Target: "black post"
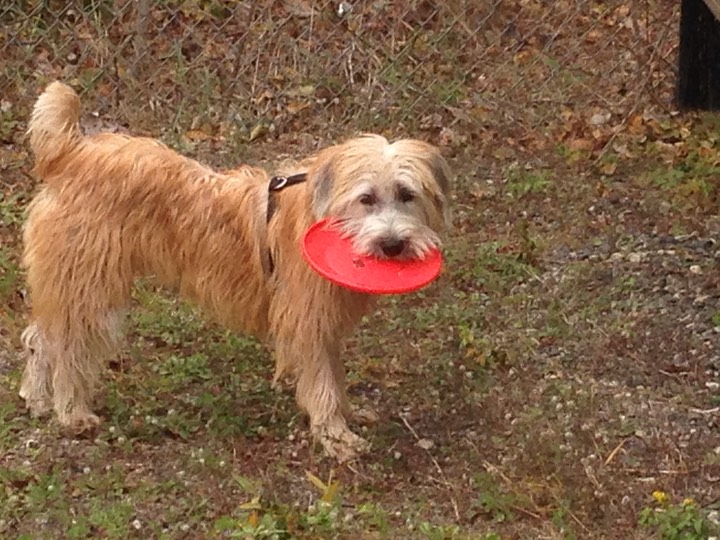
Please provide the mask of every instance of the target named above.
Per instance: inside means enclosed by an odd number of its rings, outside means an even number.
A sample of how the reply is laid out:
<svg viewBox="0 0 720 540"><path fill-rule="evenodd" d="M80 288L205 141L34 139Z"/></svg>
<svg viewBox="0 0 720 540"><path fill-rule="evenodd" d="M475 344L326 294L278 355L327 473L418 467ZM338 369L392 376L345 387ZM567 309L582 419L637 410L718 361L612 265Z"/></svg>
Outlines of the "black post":
<svg viewBox="0 0 720 540"><path fill-rule="evenodd" d="M679 59L679 71L677 85L678 104L683 109L720 109L720 23L703 0L682 0L681 10Z"/></svg>

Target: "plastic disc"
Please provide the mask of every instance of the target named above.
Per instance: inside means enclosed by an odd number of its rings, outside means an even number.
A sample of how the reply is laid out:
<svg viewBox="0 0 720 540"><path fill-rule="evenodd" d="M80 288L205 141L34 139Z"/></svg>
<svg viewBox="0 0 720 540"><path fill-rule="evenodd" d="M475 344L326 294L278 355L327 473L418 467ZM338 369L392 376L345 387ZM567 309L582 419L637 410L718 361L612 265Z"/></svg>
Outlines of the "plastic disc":
<svg viewBox="0 0 720 540"><path fill-rule="evenodd" d="M443 259L439 250L434 249L422 260L416 259L408 260L384 259L356 254L353 250L352 241L348 238L344 238L339 230L333 226L329 218L314 223L305 233L302 240L302 250L307 263L321 276L338 285L360 292L372 294L400 294L416 291L426 286L438 277L442 269Z"/></svg>

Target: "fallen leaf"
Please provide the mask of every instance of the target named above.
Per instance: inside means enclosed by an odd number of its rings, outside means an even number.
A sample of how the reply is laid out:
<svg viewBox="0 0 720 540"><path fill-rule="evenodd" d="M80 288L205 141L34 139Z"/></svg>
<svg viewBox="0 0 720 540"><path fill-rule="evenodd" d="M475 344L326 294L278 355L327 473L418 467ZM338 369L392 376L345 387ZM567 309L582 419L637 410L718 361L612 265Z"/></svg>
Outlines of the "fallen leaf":
<svg viewBox="0 0 720 540"><path fill-rule="evenodd" d="M329 488L326 484L315 475L309 471L306 471L306 476L310 482L323 492L324 492Z"/></svg>
<svg viewBox="0 0 720 540"><path fill-rule="evenodd" d="M587 139L581 138L572 140L568 145L568 148L573 151L585 151L593 149L593 141Z"/></svg>
<svg viewBox="0 0 720 540"><path fill-rule="evenodd" d="M209 139L210 135L200 130L190 130L185 133L185 137L193 141L205 141Z"/></svg>
<svg viewBox="0 0 720 540"><path fill-rule="evenodd" d="M304 96L310 96L314 94L317 88L313 85L304 85L297 88L297 95Z"/></svg>
<svg viewBox="0 0 720 540"><path fill-rule="evenodd" d="M615 162L609 162L602 164L599 168L599 169L601 173L609 176L614 174L617 168L617 163Z"/></svg>
<svg viewBox="0 0 720 540"><path fill-rule="evenodd" d="M255 496L249 501L240 505L239 508L243 510L261 510L260 496Z"/></svg>
<svg viewBox="0 0 720 540"><path fill-rule="evenodd" d="M643 115L637 114L632 117L628 123L628 127L627 128L629 133L635 135L639 135L645 133L645 128L642 116Z"/></svg>
<svg viewBox="0 0 720 540"><path fill-rule="evenodd" d="M263 93L256 97L252 99L253 103L257 104L261 104L262 102L267 101L274 99L274 95L271 91L267 90L266 89Z"/></svg>
<svg viewBox="0 0 720 540"><path fill-rule="evenodd" d="M268 132L268 128L266 124L261 122L255 125L250 132L249 139L250 142L254 141L262 136Z"/></svg>
<svg viewBox="0 0 720 540"><path fill-rule="evenodd" d="M288 113L295 114L309 107L310 104L308 102L292 101L288 103L287 107Z"/></svg>
<svg viewBox="0 0 720 540"><path fill-rule="evenodd" d="M530 55L529 51L525 50L520 52L513 57L513 62L517 65L521 64L526 60L527 60Z"/></svg>
<svg viewBox="0 0 720 540"><path fill-rule="evenodd" d="M596 126L606 124L610 120L611 116L611 112L598 112L591 116L589 121L590 125Z"/></svg>
<svg viewBox="0 0 720 540"><path fill-rule="evenodd" d="M596 43L601 36L602 35L600 31L598 30L591 30L586 34L585 38L586 42L591 43Z"/></svg>
<svg viewBox="0 0 720 540"><path fill-rule="evenodd" d="M339 481L334 481L329 483L328 487L321 499L324 502L329 503L334 500L339 487Z"/></svg>

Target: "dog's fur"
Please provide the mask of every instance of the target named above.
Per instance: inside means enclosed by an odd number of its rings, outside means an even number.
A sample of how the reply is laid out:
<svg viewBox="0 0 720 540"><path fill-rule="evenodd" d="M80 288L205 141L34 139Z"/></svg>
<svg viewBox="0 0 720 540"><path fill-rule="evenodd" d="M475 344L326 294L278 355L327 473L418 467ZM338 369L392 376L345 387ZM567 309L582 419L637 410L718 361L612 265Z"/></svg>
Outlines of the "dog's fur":
<svg viewBox="0 0 720 540"><path fill-rule="evenodd" d="M227 327L252 334L272 344L276 354L275 380L285 374L295 376L297 404L309 414L311 430L329 454L343 460L368 446L347 428L348 405L344 388L344 368L340 360L341 342L373 304L373 298L335 285L315 274L302 258L299 244L303 232L320 217L335 216L360 253L397 257L421 257L436 244L448 221L449 168L436 148L417 140L401 140L391 144L378 135L367 135L324 149L284 173L307 172L308 182L274 193L275 213L267 224L268 173L248 166L221 173L182 156L154 140L107 133L86 137L79 128L79 97L67 84L51 83L35 104L28 131L36 162L34 169L45 185L30 205L24 235L24 255L32 312L30 324L22 336L28 355L20 392L35 416L54 409L61 424L80 431L99 424L90 407L103 365L121 342L121 325L136 277L153 276L202 308Z"/></svg>

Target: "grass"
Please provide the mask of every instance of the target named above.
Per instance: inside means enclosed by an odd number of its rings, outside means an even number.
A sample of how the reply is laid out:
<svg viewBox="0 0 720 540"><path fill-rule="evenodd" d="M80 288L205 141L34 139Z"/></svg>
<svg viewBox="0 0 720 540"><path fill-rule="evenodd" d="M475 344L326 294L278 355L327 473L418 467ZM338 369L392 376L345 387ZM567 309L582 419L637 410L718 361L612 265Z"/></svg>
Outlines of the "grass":
<svg viewBox="0 0 720 540"><path fill-rule="evenodd" d="M0 297L5 297L10 295L17 289L20 278L20 273L17 264L14 259L14 252L11 252L10 247L0 247Z"/></svg>
<svg viewBox="0 0 720 540"><path fill-rule="evenodd" d="M250 447L296 438L304 428L298 424L289 394L274 394L269 387L269 361L256 343L208 324L189 306L145 284L140 284L132 317L132 347L112 368L101 411L107 423L94 440L75 440L70 448L78 448L77 465L69 468L55 467L45 474L28 473L28 465L14 465L3 480L8 495L1 519L6 523L24 524L15 532L32 535L48 528L65 530L69 538L101 534L111 539L142 534L180 534L183 527L208 534L263 538L290 538L331 535L354 530L343 506L327 494L332 484L341 496L345 480L321 482L300 481L311 495L307 506L296 507L271 482L235 475L229 484L227 475L238 465L233 453L239 437ZM442 346L430 340L425 345L438 347L436 362L454 361L466 373L481 377L497 353L482 338L475 321L480 295L458 293L450 306L436 301L437 288L409 312L403 302L391 301L383 315L397 327L418 335L434 327L439 337L443 332L444 321L454 321L456 338ZM461 526L428 520L421 510L403 516L367 502L355 510L367 528L384 535L397 528L399 520L425 538L466 538ZM185 482L216 485L226 498L240 492L237 510L215 515L208 530L205 514L209 503L178 497ZM511 519L511 497L491 484L489 477L475 482L473 490L480 492L471 507L498 522ZM132 455L154 453L153 447L164 447L173 440L173 475L154 464L144 480L127 479L129 473L146 468ZM20 441L13 436L16 429L29 429L28 420L13 406L4 411L3 447L17 452ZM515 269L516 262L491 247L477 257L488 257L483 266L499 265L511 283L527 273ZM135 506L158 500L174 501L157 515L139 515ZM374 335L362 330L356 348L370 352L378 351ZM37 443L32 460L41 459L54 443L50 439ZM403 433L397 430L391 438L377 432L373 439L390 448ZM275 463L271 475L294 474ZM397 463L391 459L385 466L378 463L375 475ZM119 454L131 460L123 466L113 460ZM458 310L466 312L466 322L455 320ZM180 448L188 444L194 447L185 458ZM442 387L453 388L456 382L437 380ZM473 382L464 377L458 382L472 388ZM365 378L350 376L360 385ZM369 371L385 369L376 363ZM31 446L22 453L30 459Z"/></svg>
<svg viewBox="0 0 720 540"><path fill-rule="evenodd" d="M664 540L703 540L720 533L720 524L712 522L700 510L694 500L687 498L679 503L673 503L663 491L656 491L652 493L656 504L642 509L639 516L640 525L653 531Z"/></svg>
<svg viewBox="0 0 720 540"><path fill-rule="evenodd" d="M56 44L42 41L54 13L46 10L32 29L9 25L33 39L10 51L2 72L9 81L0 112L0 536L11 538L408 538L417 539L606 538L609 531L621 538L699 539L717 534L717 440L714 420L718 313L716 298L717 115L672 115L660 107L673 88L666 61L634 41L636 32L617 21L627 6L578 7L578 17L549 5L497 6L492 16L472 10L448 33L446 11L423 13L423 5L357 4L344 21L332 13L278 15L274 10L230 13L216 2L155 5L151 23L165 29L147 37L148 59L128 78L135 50L80 7L73 30L89 39L63 41L64 26L55 27ZM80 55L77 65L64 62L62 75L85 89L84 104L108 121L159 137L181 151L218 166L307 154L312 148L363 129L423 137L442 145L458 175L453 202L456 223L445 247L445 271L439 282L416 294L383 299L348 342L345 353L351 402L378 412L380 422L352 427L372 442L373 451L356 464L340 465L324 458L311 441L290 387L271 388L272 357L254 338L229 333L151 282L139 282L127 321L127 346L109 364L96 408L105 421L95 433L76 437L61 432L55 423L29 417L17 395L22 367L19 337L27 317L19 252L23 213L34 187L23 132L35 90L58 73L42 48ZM652 73L651 88L637 96L628 84L639 73ZM647 35L662 35L650 10L641 16ZM640 66L634 56L615 62L628 49L657 62ZM280 29L284 37L267 51L268 29ZM557 34L558 28L577 23L577 32ZM542 37L562 35L557 47ZM587 123L608 113L607 124Z"/></svg>
<svg viewBox="0 0 720 540"><path fill-rule="evenodd" d="M552 175L551 171L518 170L517 167L509 170L506 176L506 191L513 197L519 199L531 193L545 193L552 182Z"/></svg>
<svg viewBox="0 0 720 540"><path fill-rule="evenodd" d="M713 404L686 385L654 381L657 358L647 344L661 339L668 357L696 346L666 331L654 307L677 305L656 291L655 268L674 268L675 258L656 265L648 254L638 262L601 255L606 237L592 230L583 243L592 255L556 260L557 231L551 241L535 223L508 224L501 232L489 232L497 217L480 222L476 216L472 231L454 236L446 249L446 272L438 283L415 295L386 299L361 325L348 347L349 389L353 402L378 410L382 421L358 429L373 442L374 454L349 469L323 459L307 436L304 420L296 411L290 389L271 390L272 359L254 339L233 334L206 320L191 306L145 281L138 284L128 322L129 344L109 368L98 405L105 424L89 438L66 438L53 423L28 418L16 397L20 365L2 372L5 405L0 410L1 483L0 528L2 534L28 538L59 533L69 537L146 538L211 537L296 538L328 537L490 539L543 534L553 538L586 538L597 534L595 520L670 538L699 538L715 527L709 517L713 504L651 506L632 477L662 471L677 434L663 433L664 415L642 404L667 397L674 416ZM532 211L541 204L550 210L564 190L557 175L546 183L533 172L511 178L510 198L494 204L499 213L508 205ZM2 251L3 301L15 314L8 320L16 333L21 330L24 310L14 299L22 282L14 243ZM698 497L705 488L701 476L685 471L682 483L665 489ZM687 459L714 467L710 433L704 443L685 449ZM627 439L653 425L652 446L635 448ZM629 504L599 515L597 500L619 501L628 496ZM1 214L15 216L23 198L6 198ZM716 312L697 312L709 329L717 325ZM633 237L627 236L617 249L633 250ZM8 228L18 234L20 222L12 219ZM418 443L432 441L428 451Z"/></svg>

